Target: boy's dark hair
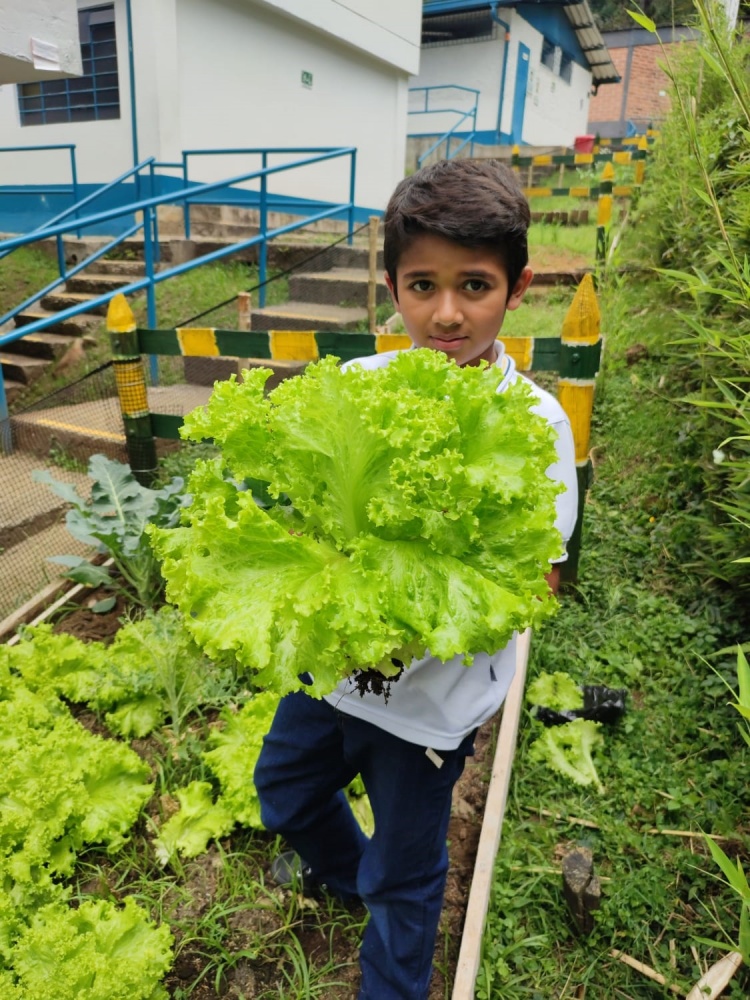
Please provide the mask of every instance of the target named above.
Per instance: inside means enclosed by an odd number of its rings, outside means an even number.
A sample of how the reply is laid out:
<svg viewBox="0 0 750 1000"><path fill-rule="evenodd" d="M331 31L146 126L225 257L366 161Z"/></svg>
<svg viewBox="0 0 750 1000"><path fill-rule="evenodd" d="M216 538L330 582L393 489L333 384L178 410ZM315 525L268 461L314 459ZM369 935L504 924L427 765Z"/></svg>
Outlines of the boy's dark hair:
<svg viewBox="0 0 750 1000"><path fill-rule="evenodd" d="M397 266L403 254L418 236L435 235L472 249L487 249L497 255L507 271L509 295L528 262L527 231L530 221L529 204L514 172L498 160L478 160L456 159L442 161L422 169L399 183L389 201L384 218L384 264L395 291Z"/></svg>

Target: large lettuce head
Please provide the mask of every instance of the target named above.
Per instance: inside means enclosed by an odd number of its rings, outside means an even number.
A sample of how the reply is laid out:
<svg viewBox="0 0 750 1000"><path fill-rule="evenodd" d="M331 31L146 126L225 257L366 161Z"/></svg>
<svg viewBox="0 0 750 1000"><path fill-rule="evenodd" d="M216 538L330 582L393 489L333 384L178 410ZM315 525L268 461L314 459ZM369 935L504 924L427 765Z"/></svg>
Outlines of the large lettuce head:
<svg viewBox="0 0 750 1000"><path fill-rule="evenodd" d="M393 663L429 653L442 659L501 649L515 630L536 624L554 608L543 576L562 551L553 502L560 487L545 475L556 458L553 429L531 410L536 397L522 380L498 394L502 373L495 367L459 367L439 353L423 349L403 352L384 368L369 371L355 365L343 370L329 357L265 395L266 370L259 369L217 384L208 403L185 418L184 435L195 440L211 437L221 450L221 458L197 465L188 486L194 498L179 528L151 530L154 547L163 564L168 598L182 609L189 629L210 656L229 649L253 672L257 683L281 694L300 688L306 673L305 691L322 696L353 670L375 668L390 674Z"/></svg>

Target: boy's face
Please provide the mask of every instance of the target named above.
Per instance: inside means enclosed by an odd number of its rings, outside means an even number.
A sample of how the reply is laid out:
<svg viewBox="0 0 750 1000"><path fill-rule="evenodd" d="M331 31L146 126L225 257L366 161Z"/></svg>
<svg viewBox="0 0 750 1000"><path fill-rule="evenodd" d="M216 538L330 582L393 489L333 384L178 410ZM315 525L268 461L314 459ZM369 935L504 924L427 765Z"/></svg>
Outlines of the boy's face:
<svg viewBox="0 0 750 1000"><path fill-rule="evenodd" d="M532 277L531 269L526 267L509 295L506 271L498 257L486 249L471 249L438 236L424 235L418 237L402 255L397 268L397 287L395 291L387 273L385 279L397 308L402 315L405 327L414 345L442 351L460 365L477 365L482 359L492 363L496 357L495 341L503 322L506 311L518 308Z"/></svg>

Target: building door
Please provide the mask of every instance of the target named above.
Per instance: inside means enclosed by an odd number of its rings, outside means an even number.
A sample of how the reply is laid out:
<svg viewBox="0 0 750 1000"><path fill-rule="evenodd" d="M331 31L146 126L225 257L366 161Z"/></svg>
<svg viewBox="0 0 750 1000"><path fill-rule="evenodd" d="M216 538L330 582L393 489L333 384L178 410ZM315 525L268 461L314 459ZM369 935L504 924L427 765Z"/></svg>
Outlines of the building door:
<svg viewBox="0 0 750 1000"><path fill-rule="evenodd" d="M511 133L511 143L521 143L524 120L526 93L528 82L530 49L524 44L519 42L513 105L513 111Z"/></svg>

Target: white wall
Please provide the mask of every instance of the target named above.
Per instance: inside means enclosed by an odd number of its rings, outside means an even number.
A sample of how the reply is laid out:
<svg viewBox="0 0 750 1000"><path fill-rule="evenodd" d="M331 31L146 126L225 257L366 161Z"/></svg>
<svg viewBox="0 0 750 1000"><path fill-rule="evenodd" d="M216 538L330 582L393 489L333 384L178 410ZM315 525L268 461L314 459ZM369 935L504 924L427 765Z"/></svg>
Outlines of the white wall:
<svg viewBox="0 0 750 1000"><path fill-rule="evenodd" d="M409 88L457 84L480 91L477 108L476 130L496 130L497 124L504 44L501 32L497 39L456 45L441 46L423 49L419 74L410 79ZM410 114L408 128L409 134L430 133L443 133L453 127L461 115L449 113ZM453 90L429 93L429 108L451 107L463 111L469 110L474 104L474 94ZM424 109L424 94L411 94L409 104L410 110ZM469 131L472 126L471 119L465 119L458 127L458 131Z"/></svg>
<svg viewBox="0 0 750 1000"><path fill-rule="evenodd" d="M124 172L133 164L130 115L130 97L126 16L124 0L115 0L117 54L121 118L113 120L21 126L15 85L0 88L0 134L4 146L24 146L75 143L79 182L84 183L104 183ZM0 177L3 184L69 184L71 179L68 154L63 150L20 154L4 154L0 160ZM98 6L102 0L78 0L78 8ZM77 40L76 45L80 59L80 45Z"/></svg>
<svg viewBox="0 0 750 1000"><path fill-rule="evenodd" d="M513 40L514 62L508 69L507 110L503 120L504 130L510 128L513 100L512 92L515 80L515 58L518 40L530 48L530 64L522 138L524 142L535 146L550 145L572 146L575 136L587 133L587 127L591 73L576 63L573 64L570 84L541 63L543 35L521 18L515 13L511 25L511 36Z"/></svg>
<svg viewBox="0 0 750 1000"><path fill-rule="evenodd" d="M419 65L422 4L413 0L246 0L246 2L262 4L277 13L295 18L307 28L311 27L329 34L403 71L415 74Z"/></svg>
<svg viewBox="0 0 750 1000"><path fill-rule="evenodd" d="M180 0L178 7L179 72L170 98L163 91L159 98L172 106L181 102L179 140L176 148L162 148L161 158L172 158L181 149L217 147L329 147L352 146L358 148L356 203L373 208L383 208L396 183L404 174L408 74L347 44L275 12L269 3L257 4L242 0ZM348 161L343 159L281 175L270 190L303 197L339 201L348 200ZM191 178L210 181L260 167L258 160L237 156L191 161ZM302 72L312 74L312 86L303 85ZM206 53L221 53L220 58L206 60ZM419 9L419 0L409 0L408 6Z"/></svg>
<svg viewBox="0 0 750 1000"><path fill-rule="evenodd" d="M380 209L404 173L408 77L418 66L422 0L237 0L132 0L139 160L153 155L160 161L177 161L186 148L227 147L354 147L358 148L356 203ZM121 115L120 120L20 127L15 87L0 87L0 133L3 145L76 143L80 182L104 184L133 165L129 64L125 0L115 0ZM341 161L288 174L271 187L281 193L322 200L348 201L348 161ZM64 152L0 157L0 177L5 184L69 183L70 176ZM238 156L191 161L191 179L211 181L258 168L260 162ZM335 13L347 36L344 40L326 32ZM304 86L301 72L312 73L312 87ZM102 0L78 0L79 7L94 6Z"/></svg>
<svg viewBox="0 0 750 1000"><path fill-rule="evenodd" d="M76 0L0 0L0 84L53 79L82 73L76 4Z"/></svg>

